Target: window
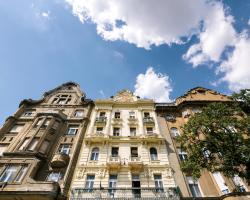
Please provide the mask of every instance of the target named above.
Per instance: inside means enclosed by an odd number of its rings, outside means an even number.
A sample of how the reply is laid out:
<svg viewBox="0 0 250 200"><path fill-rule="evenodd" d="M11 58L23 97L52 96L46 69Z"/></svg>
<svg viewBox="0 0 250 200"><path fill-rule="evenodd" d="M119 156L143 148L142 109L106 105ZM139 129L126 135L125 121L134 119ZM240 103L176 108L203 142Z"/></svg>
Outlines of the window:
<svg viewBox="0 0 250 200"><path fill-rule="evenodd" d="M154 180L155 184L156 192L163 192L163 188L162 175L160 174L154 174Z"/></svg>
<svg viewBox="0 0 250 200"><path fill-rule="evenodd" d="M176 137L180 136L179 130L175 127L173 127L170 129L170 133L172 137Z"/></svg>
<svg viewBox="0 0 250 200"><path fill-rule="evenodd" d="M62 179L62 173L60 172L52 172L48 175L47 180L48 181L50 181L57 182Z"/></svg>
<svg viewBox="0 0 250 200"><path fill-rule="evenodd" d="M188 110L185 110L182 112L182 116L185 118L190 116L190 112Z"/></svg>
<svg viewBox="0 0 250 200"><path fill-rule="evenodd" d="M39 139L40 138L34 138L29 145L27 149L30 151L34 151L38 143Z"/></svg>
<svg viewBox="0 0 250 200"><path fill-rule="evenodd" d="M14 179L16 175L18 168L18 166L11 165L7 167L6 167L2 174L1 174L0 178L0 182L10 182L14 181Z"/></svg>
<svg viewBox="0 0 250 200"><path fill-rule="evenodd" d="M148 112L144 112L144 118L149 118L150 117L150 113Z"/></svg>
<svg viewBox="0 0 250 200"><path fill-rule="evenodd" d="M47 153L50 142L47 140L45 140L42 144L40 148L40 152L45 154L46 153Z"/></svg>
<svg viewBox="0 0 250 200"><path fill-rule="evenodd" d="M4 155L3 154L4 151L5 153L6 148L7 150L8 145L2 144L0 144L0 156Z"/></svg>
<svg viewBox="0 0 250 200"><path fill-rule="evenodd" d="M78 131L78 126L70 126L68 130L67 135L76 135Z"/></svg>
<svg viewBox="0 0 250 200"><path fill-rule="evenodd" d="M119 148L117 147L112 147L111 152L112 157L118 157L119 152Z"/></svg>
<svg viewBox="0 0 250 200"><path fill-rule="evenodd" d="M32 110L27 110L29 111L25 111L23 114L24 117L30 117L34 115L34 111Z"/></svg>
<svg viewBox="0 0 250 200"><path fill-rule="evenodd" d="M151 149L150 147L150 157L152 161L157 160L158 160L157 152L156 148L152 147Z"/></svg>
<svg viewBox="0 0 250 200"><path fill-rule="evenodd" d="M99 117L105 117L105 112L100 112Z"/></svg>
<svg viewBox="0 0 250 200"><path fill-rule="evenodd" d="M41 127L41 128L45 128L48 127L49 123L50 123L50 119L46 119Z"/></svg>
<svg viewBox="0 0 250 200"><path fill-rule="evenodd" d="M71 95L58 95L53 99L52 104L57 104L62 105L66 104L70 102L72 98L71 99Z"/></svg>
<svg viewBox="0 0 250 200"><path fill-rule="evenodd" d="M187 159L187 153L186 152L181 150L182 149L177 149L180 160L183 161Z"/></svg>
<svg viewBox="0 0 250 200"><path fill-rule="evenodd" d="M115 188L116 188L117 182L117 175L109 175L109 187L108 185L109 189L109 193L112 198L114 198L114 196L115 190L111 190Z"/></svg>
<svg viewBox="0 0 250 200"><path fill-rule="evenodd" d="M18 124L17 126L17 124L13 126L10 131L12 133L16 133L17 131L17 133L21 131L22 130L24 125L20 125Z"/></svg>
<svg viewBox="0 0 250 200"><path fill-rule="evenodd" d="M99 156L99 148L95 147L96 148L93 148L91 155L91 160L93 161L97 161Z"/></svg>
<svg viewBox="0 0 250 200"><path fill-rule="evenodd" d="M96 129L96 133L97 133L101 134L103 131L103 127L97 127Z"/></svg>
<svg viewBox="0 0 250 200"><path fill-rule="evenodd" d="M238 191L241 192L247 192L247 188L242 180L238 175L234 175L233 180L234 183L237 188Z"/></svg>
<svg viewBox="0 0 250 200"><path fill-rule="evenodd" d="M135 119L135 113L136 112L132 111L130 112L129 113L129 118L131 119Z"/></svg>
<svg viewBox="0 0 250 200"><path fill-rule="evenodd" d="M202 197L198 183L198 182L191 177L187 177L187 181L193 197Z"/></svg>
<svg viewBox="0 0 250 200"><path fill-rule="evenodd" d="M87 175L86 184L85 185L85 189L88 189L88 192L91 192L93 188L94 185L95 175Z"/></svg>
<svg viewBox="0 0 250 200"><path fill-rule="evenodd" d="M60 153L69 155L70 151L71 145L67 144L61 144L59 148L59 151Z"/></svg>
<svg viewBox="0 0 250 200"><path fill-rule="evenodd" d="M230 192L228 187L227 187L223 178L220 172L215 172L214 171L213 176L216 182L222 193L223 194L228 194Z"/></svg>
<svg viewBox="0 0 250 200"><path fill-rule="evenodd" d="M28 169L28 167L29 166L26 165L22 166L20 170L15 179L15 182L21 182L26 173Z"/></svg>
<svg viewBox="0 0 250 200"><path fill-rule="evenodd" d="M76 112L75 110L74 117L83 117L84 112L81 110L77 110Z"/></svg>
<svg viewBox="0 0 250 200"><path fill-rule="evenodd" d="M115 127L114 129L113 127L113 136L119 136L120 134L120 128Z"/></svg>
<svg viewBox="0 0 250 200"><path fill-rule="evenodd" d="M138 157L138 147L132 147L130 148L131 152L131 156L132 158L137 157Z"/></svg>
<svg viewBox="0 0 250 200"><path fill-rule="evenodd" d="M43 121L43 119L41 118L39 119L38 119L35 125L35 127L37 127L41 125Z"/></svg>
<svg viewBox="0 0 250 200"><path fill-rule="evenodd" d="M136 136L136 128L134 127L130 127L130 136Z"/></svg>
<svg viewBox="0 0 250 200"><path fill-rule="evenodd" d="M115 112L115 115L114 115L116 119L120 119L120 112Z"/></svg>
<svg viewBox="0 0 250 200"><path fill-rule="evenodd" d="M148 127L146 128L147 134L153 134L153 127Z"/></svg>
<svg viewBox="0 0 250 200"><path fill-rule="evenodd" d="M59 126L60 122L59 121L55 121L52 127L54 130L57 130Z"/></svg>
<svg viewBox="0 0 250 200"><path fill-rule="evenodd" d="M25 138L25 139L22 144L19 148L18 150L22 151L23 150L24 150L27 145L29 141L29 138Z"/></svg>

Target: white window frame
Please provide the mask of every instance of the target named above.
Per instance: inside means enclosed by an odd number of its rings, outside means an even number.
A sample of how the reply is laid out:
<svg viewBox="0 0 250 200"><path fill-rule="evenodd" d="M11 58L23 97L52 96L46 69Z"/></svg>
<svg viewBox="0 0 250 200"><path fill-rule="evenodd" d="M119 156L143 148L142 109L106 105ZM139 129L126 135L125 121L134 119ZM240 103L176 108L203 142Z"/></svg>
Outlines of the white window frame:
<svg viewBox="0 0 250 200"><path fill-rule="evenodd" d="M225 183L225 181L220 172L215 172L213 173L212 173L216 183L217 183L218 186L223 195L226 194L230 193L230 191L228 187Z"/></svg>
<svg viewBox="0 0 250 200"><path fill-rule="evenodd" d="M94 186L95 179L95 175L93 174L87 174L86 179L85 185L85 189L88 189L89 192L92 191L92 190Z"/></svg>
<svg viewBox="0 0 250 200"><path fill-rule="evenodd" d="M67 133L67 135L76 135L78 133L79 127L77 126L69 126ZM71 132L72 130L72 134Z"/></svg>
<svg viewBox="0 0 250 200"><path fill-rule="evenodd" d="M193 177L189 176L190 177L186 177L188 185L193 197L202 197L203 195L203 194L198 181L193 179ZM192 190L193 187L195 190ZM198 192L197 190L198 188Z"/></svg>
<svg viewBox="0 0 250 200"><path fill-rule="evenodd" d="M70 153L71 145L69 144L61 144L59 147L59 152L64 154L69 155Z"/></svg>
<svg viewBox="0 0 250 200"><path fill-rule="evenodd" d="M51 171L47 177L47 181L57 182L61 180L63 176L63 175L60 171L58 172L52 171L52 173Z"/></svg>
<svg viewBox="0 0 250 200"><path fill-rule="evenodd" d="M93 161L98 161L99 157L100 149L98 147L94 147L91 152L91 155L90 160Z"/></svg>

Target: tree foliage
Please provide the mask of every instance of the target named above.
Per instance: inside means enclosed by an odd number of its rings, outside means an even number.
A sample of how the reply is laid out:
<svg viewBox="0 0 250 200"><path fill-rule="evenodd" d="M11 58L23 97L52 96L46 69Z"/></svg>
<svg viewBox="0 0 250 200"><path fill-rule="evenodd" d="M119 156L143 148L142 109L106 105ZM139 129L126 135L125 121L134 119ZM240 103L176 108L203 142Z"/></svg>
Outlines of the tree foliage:
<svg viewBox="0 0 250 200"><path fill-rule="evenodd" d="M188 153L188 159L182 162L182 170L187 173L191 173L194 178L199 178L201 174L202 169L206 169L212 172L218 171L223 172L225 176L232 177L237 175L246 179L249 184L250 182L250 142L249 138L250 126L250 119L246 115L242 115L242 112L238 105L234 103L229 104L223 103L212 103L203 108L202 112L196 114L189 119L188 123L185 124L183 128L183 134L177 139L180 144L182 149Z"/></svg>

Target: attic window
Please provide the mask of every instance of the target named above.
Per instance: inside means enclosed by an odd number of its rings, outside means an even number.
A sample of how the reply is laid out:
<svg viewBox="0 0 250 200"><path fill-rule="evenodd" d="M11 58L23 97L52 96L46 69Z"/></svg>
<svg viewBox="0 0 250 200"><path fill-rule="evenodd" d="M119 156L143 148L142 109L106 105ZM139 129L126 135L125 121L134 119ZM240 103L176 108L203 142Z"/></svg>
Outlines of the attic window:
<svg viewBox="0 0 250 200"><path fill-rule="evenodd" d="M52 104L57 104L62 105L66 104L70 102L72 98L72 96L70 95L60 94L62 95L58 95L53 99Z"/></svg>
<svg viewBox="0 0 250 200"><path fill-rule="evenodd" d="M197 92L201 94L205 94L206 91L202 89L198 89Z"/></svg>

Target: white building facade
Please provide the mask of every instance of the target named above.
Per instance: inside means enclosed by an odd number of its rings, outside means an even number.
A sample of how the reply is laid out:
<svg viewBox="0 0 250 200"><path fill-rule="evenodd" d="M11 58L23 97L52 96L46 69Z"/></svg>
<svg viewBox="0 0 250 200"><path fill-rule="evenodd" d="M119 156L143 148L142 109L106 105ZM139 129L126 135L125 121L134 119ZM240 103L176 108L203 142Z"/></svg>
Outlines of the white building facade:
<svg viewBox="0 0 250 200"><path fill-rule="evenodd" d="M106 198L153 198L178 198L175 193L175 183L172 174L172 170L169 165L167 148L165 140L160 131L158 124L153 101L139 98L135 96L128 90L123 90L113 97L108 99L98 100L95 101L95 106L90 118L90 122L85 135L82 146L71 187L71 192L69 195L71 199Z"/></svg>

